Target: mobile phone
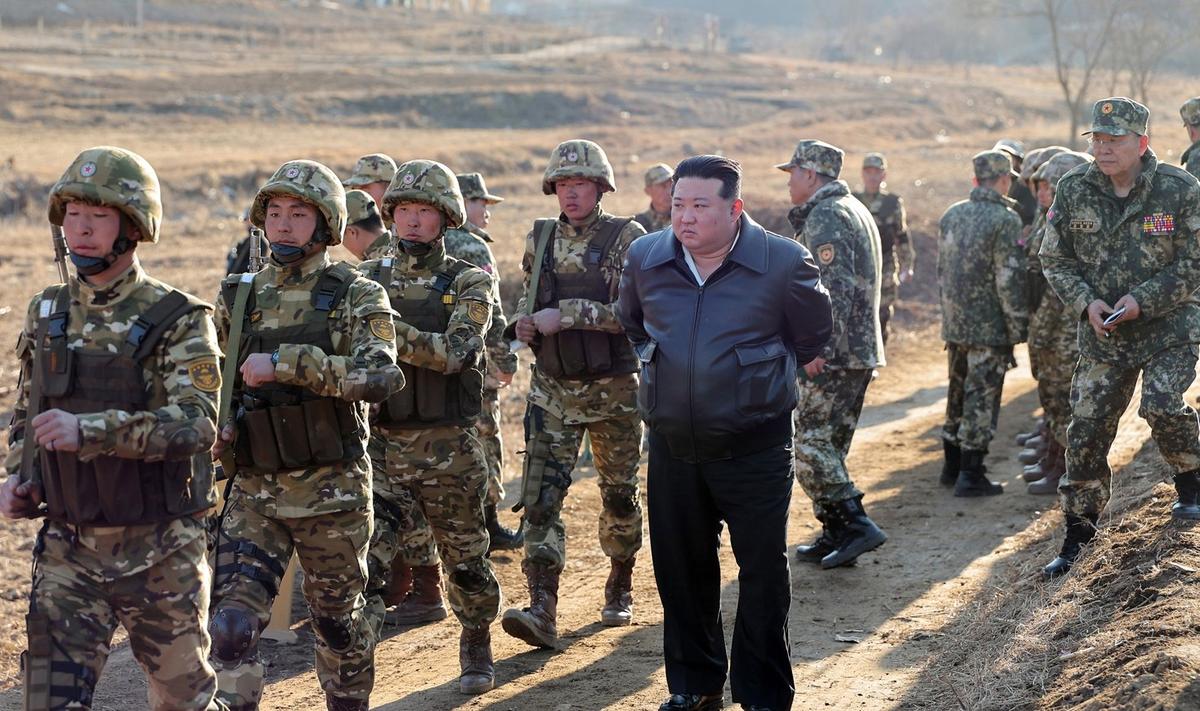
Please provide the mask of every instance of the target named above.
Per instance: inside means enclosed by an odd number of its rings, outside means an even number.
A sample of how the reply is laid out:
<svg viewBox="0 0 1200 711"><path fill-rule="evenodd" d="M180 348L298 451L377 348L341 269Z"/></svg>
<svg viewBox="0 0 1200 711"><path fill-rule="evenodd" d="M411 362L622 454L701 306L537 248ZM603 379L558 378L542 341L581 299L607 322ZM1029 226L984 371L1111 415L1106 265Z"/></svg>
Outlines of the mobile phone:
<svg viewBox="0 0 1200 711"><path fill-rule="evenodd" d="M1123 315L1126 313L1126 307L1121 307L1112 313L1103 320L1103 325L1107 326L1112 324Z"/></svg>

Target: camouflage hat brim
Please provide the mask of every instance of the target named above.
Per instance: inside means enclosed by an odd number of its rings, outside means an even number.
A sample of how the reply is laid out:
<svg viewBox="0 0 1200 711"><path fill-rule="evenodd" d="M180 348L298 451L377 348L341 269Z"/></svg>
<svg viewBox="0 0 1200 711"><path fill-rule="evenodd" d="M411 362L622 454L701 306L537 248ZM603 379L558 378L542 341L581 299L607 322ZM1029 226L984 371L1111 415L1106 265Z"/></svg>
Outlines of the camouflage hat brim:
<svg viewBox="0 0 1200 711"><path fill-rule="evenodd" d="M486 193L481 194L464 195L464 200L481 199L490 204L498 204L506 200L502 197Z"/></svg>
<svg viewBox="0 0 1200 711"><path fill-rule="evenodd" d="M1080 134L1082 136L1089 136L1095 134L1109 135L1119 137L1127 135L1141 135L1131 130L1111 125L1100 125L1094 124L1092 127Z"/></svg>
<svg viewBox="0 0 1200 711"><path fill-rule="evenodd" d="M358 176L349 178L342 183L345 188L358 188L375 183L387 183L390 181L380 178L375 178Z"/></svg>
<svg viewBox="0 0 1200 711"><path fill-rule="evenodd" d="M790 172L792 168L797 165L794 161L790 161L785 163L777 164L775 166L776 169L786 172Z"/></svg>

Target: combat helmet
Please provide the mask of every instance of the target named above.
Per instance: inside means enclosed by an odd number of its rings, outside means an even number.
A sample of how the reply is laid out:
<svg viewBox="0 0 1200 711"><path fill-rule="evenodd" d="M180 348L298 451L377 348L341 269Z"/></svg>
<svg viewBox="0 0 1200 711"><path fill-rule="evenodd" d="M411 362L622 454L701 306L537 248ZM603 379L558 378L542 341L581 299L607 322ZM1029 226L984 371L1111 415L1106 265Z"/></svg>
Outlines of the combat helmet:
<svg viewBox="0 0 1200 711"><path fill-rule="evenodd" d="M393 213L397 204L408 201L430 204L440 210L445 216L447 229L462 227L466 220L465 204L456 175L444 164L429 160L412 160L401 165L384 194L382 212L385 223L390 228L393 222Z"/></svg>
<svg viewBox="0 0 1200 711"><path fill-rule="evenodd" d="M614 171L604 151L597 143L582 139L572 139L562 143L552 151L542 182L542 188L545 195L554 194L554 182L568 178L584 178L598 183L601 187L600 194L616 191Z"/></svg>
<svg viewBox="0 0 1200 711"><path fill-rule="evenodd" d="M1026 155L1025 159L1019 172L1019 176L1022 181L1034 180L1036 172L1039 168L1054 156L1063 152L1071 150L1061 146L1053 145L1051 146L1041 147L1030 150Z"/></svg>
<svg viewBox="0 0 1200 711"><path fill-rule="evenodd" d="M1087 154L1071 151L1066 151L1055 155L1043 164L1033 175L1034 180L1048 182L1052 185L1057 185L1058 181L1067 173L1079 166L1092 162L1092 157Z"/></svg>
<svg viewBox="0 0 1200 711"><path fill-rule="evenodd" d="M328 239L324 244L333 247L342 241L347 215L345 190L334 172L323 164L308 160L294 160L284 163L260 189L253 200L250 219L256 227L265 228L266 207L272 196L288 196L298 198L316 207L324 217L329 230Z"/></svg>
<svg viewBox="0 0 1200 711"><path fill-rule="evenodd" d="M141 156L126 149L110 146L99 146L84 150L74 160L49 192L48 217L51 224L62 226L67 203L75 200L94 203L118 209L139 229L139 241L156 243L160 235L163 212L159 180L152 166Z"/></svg>
<svg viewBox="0 0 1200 711"><path fill-rule="evenodd" d="M390 183L392 178L395 174L397 167L394 161L390 156L380 153L363 155L357 160L351 176L343 183L344 187L349 188L359 187L377 182Z"/></svg>

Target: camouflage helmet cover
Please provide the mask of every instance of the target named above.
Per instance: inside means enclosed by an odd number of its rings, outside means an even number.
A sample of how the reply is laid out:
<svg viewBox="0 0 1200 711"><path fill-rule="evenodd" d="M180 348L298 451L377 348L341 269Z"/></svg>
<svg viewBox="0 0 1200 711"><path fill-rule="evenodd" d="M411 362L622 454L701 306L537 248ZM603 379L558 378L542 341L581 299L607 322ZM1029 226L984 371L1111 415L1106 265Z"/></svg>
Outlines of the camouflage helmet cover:
<svg viewBox="0 0 1200 711"><path fill-rule="evenodd" d="M395 174L397 166L394 160L386 154L378 153L361 156L357 161L351 176L343 183L346 188L359 187L377 182L390 183Z"/></svg>
<svg viewBox="0 0 1200 711"><path fill-rule="evenodd" d="M408 201L430 204L440 210L447 217L447 228L459 228L466 222L465 204L458 181L454 173L444 164L429 160L413 160L400 165L384 196L382 213L385 224L390 227L393 222L393 213L397 204Z"/></svg>
<svg viewBox="0 0 1200 711"><path fill-rule="evenodd" d="M120 210L138 227L140 235L139 241L156 243L160 235L163 212L159 180L152 166L141 156L126 149L110 146L99 146L84 150L73 161L49 192L48 219L54 225L62 226L67 202L74 200L97 203Z"/></svg>
<svg viewBox="0 0 1200 711"><path fill-rule="evenodd" d="M316 207L325 218L330 231L329 247L341 244L347 217L345 190L334 172L323 164L308 160L292 160L283 164L257 193L251 205L251 223L260 228L265 228L266 207L271 197L286 196L300 199Z"/></svg>
<svg viewBox="0 0 1200 711"><path fill-rule="evenodd" d="M1188 100L1180 107L1180 116L1185 124L1194 127L1200 126L1200 97L1196 97Z"/></svg>
<svg viewBox="0 0 1200 711"><path fill-rule="evenodd" d="M372 196L363 190L353 189L346 192L347 217L347 225L352 226L358 223L380 215L378 208Z"/></svg>
<svg viewBox="0 0 1200 711"><path fill-rule="evenodd" d="M1064 151L1053 156L1043 164L1034 174L1033 179L1039 181L1045 181L1055 185L1067 173L1079 166L1092 162L1093 158L1088 154L1072 151Z"/></svg>
<svg viewBox="0 0 1200 711"><path fill-rule="evenodd" d="M599 183L602 193L616 191L614 172L605 152L596 142L580 139L571 139L560 144L552 151L542 182L542 188L545 195L554 194L554 183L560 180L570 178L583 178Z"/></svg>
<svg viewBox="0 0 1200 711"><path fill-rule="evenodd" d="M1041 147L1032 149L1027 153L1019 172L1019 179L1025 181L1035 179L1036 170L1047 161L1055 155L1071 149L1061 146L1053 145L1051 146Z"/></svg>
<svg viewBox="0 0 1200 711"><path fill-rule="evenodd" d="M483 176L477 172L458 174L457 177L464 200L479 199L483 200L489 204L497 204L503 202L504 198L490 193Z"/></svg>

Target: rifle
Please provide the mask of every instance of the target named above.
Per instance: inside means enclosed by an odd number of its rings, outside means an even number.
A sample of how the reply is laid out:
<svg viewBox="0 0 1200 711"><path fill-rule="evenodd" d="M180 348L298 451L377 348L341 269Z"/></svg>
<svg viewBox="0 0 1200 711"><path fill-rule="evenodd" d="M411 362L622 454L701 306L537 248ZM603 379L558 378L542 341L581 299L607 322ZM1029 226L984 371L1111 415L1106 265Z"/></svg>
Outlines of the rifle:
<svg viewBox="0 0 1200 711"><path fill-rule="evenodd" d="M542 272L546 249L552 237L556 224L554 220L547 219L538 221L541 227L536 236L533 269L530 276L529 288L526 293L525 316L531 316L533 313ZM510 351L515 353L529 345L525 343L515 339L510 342Z"/></svg>
<svg viewBox="0 0 1200 711"><path fill-rule="evenodd" d="M68 248L62 228L56 225L51 225L51 235L55 261L60 279L60 283L67 283L69 276L66 263L66 259L68 255Z"/></svg>
<svg viewBox="0 0 1200 711"><path fill-rule="evenodd" d="M248 271L252 273L256 273L262 270L265 265L265 260L262 251L262 242L266 239L263 231L257 227L251 227L249 230L250 241L248 255Z"/></svg>

